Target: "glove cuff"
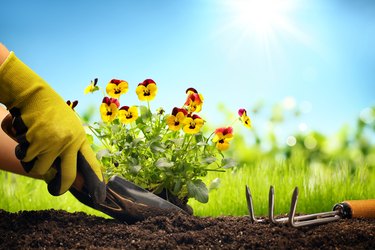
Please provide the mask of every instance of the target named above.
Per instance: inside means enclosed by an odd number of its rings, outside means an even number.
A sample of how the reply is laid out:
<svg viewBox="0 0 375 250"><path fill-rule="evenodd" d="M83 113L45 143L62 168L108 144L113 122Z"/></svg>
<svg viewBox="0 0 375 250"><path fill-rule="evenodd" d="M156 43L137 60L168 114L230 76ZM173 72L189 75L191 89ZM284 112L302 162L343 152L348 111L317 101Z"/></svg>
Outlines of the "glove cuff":
<svg viewBox="0 0 375 250"><path fill-rule="evenodd" d="M34 72L25 64L21 60L17 58L13 51L11 52L6 60L1 64L0 69L0 103L2 103L9 109L16 107L26 99L30 96L42 89L46 84L43 79Z"/></svg>

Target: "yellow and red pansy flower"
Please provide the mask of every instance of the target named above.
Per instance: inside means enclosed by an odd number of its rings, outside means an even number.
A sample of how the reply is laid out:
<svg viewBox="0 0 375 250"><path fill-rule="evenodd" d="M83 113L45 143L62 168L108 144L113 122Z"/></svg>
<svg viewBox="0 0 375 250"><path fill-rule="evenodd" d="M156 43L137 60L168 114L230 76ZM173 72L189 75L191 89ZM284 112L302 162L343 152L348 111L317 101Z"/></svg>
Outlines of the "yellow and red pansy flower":
<svg viewBox="0 0 375 250"><path fill-rule="evenodd" d="M157 87L155 82L151 79L147 79L140 83L139 83L136 89L136 93L140 101L150 101L154 99L157 93Z"/></svg>
<svg viewBox="0 0 375 250"><path fill-rule="evenodd" d="M118 112L118 116L121 123L127 124L135 121L139 117L138 113L138 109L137 106L130 106L132 107L126 106L124 106L120 108Z"/></svg>
<svg viewBox="0 0 375 250"><path fill-rule="evenodd" d="M204 123L204 120L200 117L198 115L194 114L195 115L189 115L184 119L183 124L183 131L188 134L195 134L199 132Z"/></svg>
<svg viewBox="0 0 375 250"><path fill-rule="evenodd" d="M192 88L188 88L186 91L187 96L188 95L184 105L188 107L189 113L198 112L200 112L202 108L203 102L204 99L202 95L198 93L196 89Z"/></svg>
<svg viewBox="0 0 375 250"><path fill-rule="evenodd" d="M233 128L231 127L223 127L215 130L215 135L212 141L215 143L216 143L216 147L221 151L227 150L229 147L229 141L233 139Z"/></svg>
<svg viewBox="0 0 375 250"><path fill-rule="evenodd" d="M85 88L84 93L85 94L92 93L98 90L99 90L99 86L97 86L98 78L95 78L93 82L92 80L91 83Z"/></svg>
<svg viewBox="0 0 375 250"><path fill-rule="evenodd" d="M246 109L239 109L238 112L239 117L240 115L240 119L244 126L248 128L252 128L250 127L252 126L250 117L247 114L247 113Z"/></svg>
<svg viewBox="0 0 375 250"><path fill-rule="evenodd" d="M107 84L106 89L106 91L109 96L114 98L118 98L121 96L119 95L125 94L128 90L128 82L124 80L113 79Z"/></svg>
<svg viewBox="0 0 375 250"><path fill-rule="evenodd" d="M166 121L169 128L170 129L174 131L176 131L180 130L181 126L182 126L186 116L188 114L186 110L182 108L178 108L176 107L172 110L172 114L167 117Z"/></svg>
<svg viewBox="0 0 375 250"><path fill-rule="evenodd" d="M102 103L100 107L100 111L101 117L104 122L111 122L116 118L118 111L118 109L120 105L118 100L114 98L104 97Z"/></svg>

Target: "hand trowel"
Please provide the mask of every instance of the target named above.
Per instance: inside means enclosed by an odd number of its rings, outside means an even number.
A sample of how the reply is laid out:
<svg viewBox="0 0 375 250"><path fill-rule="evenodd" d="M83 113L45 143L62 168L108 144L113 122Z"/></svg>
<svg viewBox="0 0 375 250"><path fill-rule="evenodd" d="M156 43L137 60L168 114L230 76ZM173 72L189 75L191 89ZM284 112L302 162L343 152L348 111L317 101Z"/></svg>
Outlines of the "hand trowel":
<svg viewBox="0 0 375 250"><path fill-rule="evenodd" d="M145 219L151 217L161 215L166 215L172 212L179 212L177 211L185 212L184 210L164 199L150 192L119 176L114 176L106 183L106 198L104 202L99 204L94 203L90 197L84 189L79 191L75 188L71 188L70 191L79 201L116 219L131 224Z"/></svg>

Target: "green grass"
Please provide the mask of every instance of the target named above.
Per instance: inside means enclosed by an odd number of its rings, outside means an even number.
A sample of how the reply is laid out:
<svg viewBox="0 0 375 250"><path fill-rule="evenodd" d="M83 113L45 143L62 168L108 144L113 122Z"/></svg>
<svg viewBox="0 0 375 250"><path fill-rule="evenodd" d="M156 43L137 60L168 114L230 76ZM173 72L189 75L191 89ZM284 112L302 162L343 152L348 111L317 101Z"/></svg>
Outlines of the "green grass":
<svg viewBox="0 0 375 250"><path fill-rule="evenodd" d="M308 213L312 213L324 211L331 211L334 204L345 200L354 199L375 199L375 171L364 165L353 168L344 163L339 164L335 166L315 165L307 166L306 164L296 162L293 164L269 162L264 161L253 165L248 165L241 168L237 172L215 173L211 173L207 176L207 180L211 180L217 177L221 178L221 184L219 189L210 191L210 199L208 203L203 205L191 199L190 204L194 209L196 215L201 216L212 215L210 216L229 215L248 215L245 194L245 185L249 186L253 197L254 209L256 215L267 215L268 203L268 194L270 185L273 185L275 190L275 214L285 214L289 212L291 198L293 191L296 186L299 188L299 195L297 207L297 212Z"/></svg>
<svg viewBox="0 0 375 250"><path fill-rule="evenodd" d="M197 216L248 215L245 194L245 185L249 185L253 196L254 208L256 215L266 215L268 206L268 192L271 184L275 189L275 214L288 214L293 187L299 186L299 198L296 212L311 213L331 210L334 204L349 199L370 199L375 197L375 170L365 165L353 167L345 163L328 165L306 165L302 160L286 163L277 163L273 160L264 160L260 162L246 165L234 171L228 171L224 173L210 173L205 180L209 181L217 177L222 180L219 189L210 191L209 203L203 204L191 199L189 203ZM80 203L69 193L56 197L51 196L47 191L46 184L41 181L0 171L0 209L12 212L23 210L62 209L71 212L80 211L99 216L105 215Z"/></svg>
<svg viewBox="0 0 375 250"><path fill-rule="evenodd" d="M2 209L11 212L15 212L23 210L30 210L61 209L70 212L82 211L88 214L109 217L98 211L86 206L75 199L73 195L68 192L63 195L56 197L48 194L46 182L22 176L0 171L0 209Z"/></svg>

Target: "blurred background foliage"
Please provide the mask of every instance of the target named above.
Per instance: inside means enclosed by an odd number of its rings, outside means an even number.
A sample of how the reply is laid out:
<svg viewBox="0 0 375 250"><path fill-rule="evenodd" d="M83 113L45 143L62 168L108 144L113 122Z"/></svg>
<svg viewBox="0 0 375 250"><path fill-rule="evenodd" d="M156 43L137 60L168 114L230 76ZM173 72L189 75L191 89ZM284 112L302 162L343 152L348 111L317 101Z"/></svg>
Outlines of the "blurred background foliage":
<svg viewBox="0 0 375 250"><path fill-rule="evenodd" d="M366 165L370 168L375 168L375 106L366 108L361 111L355 121L350 123L353 125L345 124L336 132L328 135L323 132L315 130L302 121L304 116L308 116L295 105L288 106L288 101L294 102L289 97L281 102L273 105L270 112L266 113L266 108L264 102L258 102L253 109L248 111L253 121L253 126L250 132L242 128L237 130L228 154L234 155L239 167L247 165L252 162L257 162L267 160L282 162L294 161L297 159L303 159L307 165L314 165L318 164L327 165L334 167L339 163L344 162L354 168L359 165ZM230 115L223 105L219 108Z"/></svg>

